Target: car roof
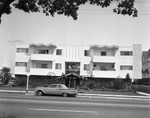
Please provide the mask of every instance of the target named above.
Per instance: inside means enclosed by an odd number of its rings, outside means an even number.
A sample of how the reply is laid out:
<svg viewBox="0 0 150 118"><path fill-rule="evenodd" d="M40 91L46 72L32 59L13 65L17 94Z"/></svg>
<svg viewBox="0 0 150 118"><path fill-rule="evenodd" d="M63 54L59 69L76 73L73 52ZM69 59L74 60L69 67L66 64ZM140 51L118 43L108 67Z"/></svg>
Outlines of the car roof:
<svg viewBox="0 0 150 118"><path fill-rule="evenodd" d="M52 85L65 85L63 84L49 84Z"/></svg>

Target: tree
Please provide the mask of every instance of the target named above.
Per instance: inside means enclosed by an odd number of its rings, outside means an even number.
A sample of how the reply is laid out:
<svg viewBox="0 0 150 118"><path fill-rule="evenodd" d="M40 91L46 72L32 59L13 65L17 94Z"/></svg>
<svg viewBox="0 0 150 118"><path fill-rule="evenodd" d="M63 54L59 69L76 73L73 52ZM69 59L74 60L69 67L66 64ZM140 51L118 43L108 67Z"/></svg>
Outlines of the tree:
<svg viewBox="0 0 150 118"><path fill-rule="evenodd" d="M96 5L102 7L102 8L110 6L112 3L116 2L116 7L112 11L118 14L128 15L130 16L137 17L137 10L134 6L134 4L135 0L0 0L0 22L1 20L1 16L4 14L10 14L12 11L12 7L14 7L20 10L22 10L25 12L29 12L27 13L34 12L42 12L46 15L50 15L53 16L56 14L62 14L66 16L70 16L75 20L76 20L78 16L77 12L79 8L80 5L85 5L83 4L89 3L92 5Z"/></svg>
<svg viewBox="0 0 150 118"><path fill-rule="evenodd" d="M2 83L4 84L8 84L9 81L11 77L11 72L10 74L11 69L7 67L3 67L0 71L0 75L2 79Z"/></svg>
<svg viewBox="0 0 150 118"><path fill-rule="evenodd" d="M131 80L130 75L131 74L127 73L125 80L127 83L131 83Z"/></svg>

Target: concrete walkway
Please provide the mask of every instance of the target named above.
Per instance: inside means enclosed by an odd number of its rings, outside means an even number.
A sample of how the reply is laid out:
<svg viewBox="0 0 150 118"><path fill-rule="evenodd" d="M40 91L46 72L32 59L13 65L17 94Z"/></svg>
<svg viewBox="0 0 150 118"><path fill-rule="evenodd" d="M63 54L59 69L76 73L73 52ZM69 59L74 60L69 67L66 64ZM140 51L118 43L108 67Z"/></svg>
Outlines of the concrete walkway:
<svg viewBox="0 0 150 118"><path fill-rule="evenodd" d="M150 94L145 93L141 92L137 92L137 93L143 95L141 96L124 95L118 95L104 94L92 94L82 93L78 93L77 97L84 98L84 97L89 98L96 98L111 99L123 99L138 100L150 100ZM28 93L25 92L27 91L20 91L16 90L18 91L14 90L0 90L0 93L18 93L28 95L35 95L34 91L28 91Z"/></svg>

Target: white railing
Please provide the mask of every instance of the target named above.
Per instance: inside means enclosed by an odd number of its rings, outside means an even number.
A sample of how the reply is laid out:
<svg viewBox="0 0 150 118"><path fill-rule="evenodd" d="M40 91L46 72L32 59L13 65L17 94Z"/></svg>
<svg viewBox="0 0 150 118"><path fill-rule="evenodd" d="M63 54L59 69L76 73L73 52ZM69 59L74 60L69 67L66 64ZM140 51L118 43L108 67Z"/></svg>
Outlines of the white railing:
<svg viewBox="0 0 150 118"><path fill-rule="evenodd" d="M48 73L53 71L51 70L53 69L47 68L30 68L30 74L33 75L42 75L47 76Z"/></svg>
<svg viewBox="0 0 150 118"><path fill-rule="evenodd" d="M116 62L116 57L114 56L93 56L93 62L107 62L111 63L112 61L112 63Z"/></svg>
<svg viewBox="0 0 150 118"><path fill-rule="evenodd" d="M15 67L15 74L23 74L24 75L25 74L26 76L26 67Z"/></svg>
<svg viewBox="0 0 150 118"><path fill-rule="evenodd" d="M98 77L107 78L116 78L117 76L117 75L116 71L103 71L97 70L93 70L93 73L94 77Z"/></svg>
<svg viewBox="0 0 150 118"><path fill-rule="evenodd" d="M53 55L45 54L31 54L31 60L35 60L44 61L53 61L54 60Z"/></svg>

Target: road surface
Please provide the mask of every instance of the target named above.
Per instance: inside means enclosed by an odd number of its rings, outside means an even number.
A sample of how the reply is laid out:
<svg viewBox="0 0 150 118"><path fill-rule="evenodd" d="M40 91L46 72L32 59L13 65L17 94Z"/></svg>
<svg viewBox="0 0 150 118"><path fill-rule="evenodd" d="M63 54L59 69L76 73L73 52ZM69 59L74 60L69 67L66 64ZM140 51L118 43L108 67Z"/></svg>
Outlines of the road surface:
<svg viewBox="0 0 150 118"><path fill-rule="evenodd" d="M16 118L150 118L150 101L148 100L129 100L99 99L81 98L67 97L67 98L56 96L30 96L18 94L11 94L1 93L0 96L0 114L4 113L10 115L16 116Z"/></svg>

